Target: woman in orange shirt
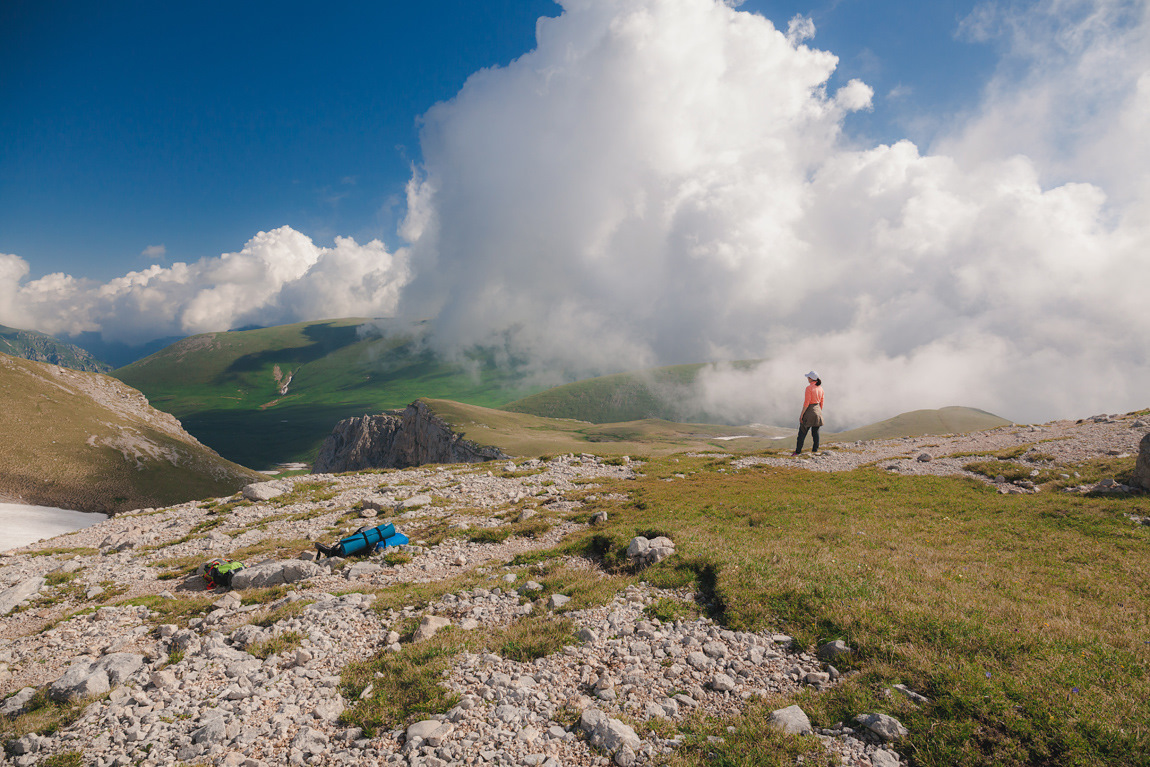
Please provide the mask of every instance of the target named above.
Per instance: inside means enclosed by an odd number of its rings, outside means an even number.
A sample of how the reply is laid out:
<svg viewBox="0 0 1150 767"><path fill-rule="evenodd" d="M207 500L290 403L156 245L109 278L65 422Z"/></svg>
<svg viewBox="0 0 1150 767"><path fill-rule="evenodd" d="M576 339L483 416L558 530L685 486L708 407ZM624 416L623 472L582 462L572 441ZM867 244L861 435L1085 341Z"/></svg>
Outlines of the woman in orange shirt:
<svg viewBox="0 0 1150 767"><path fill-rule="evenodd" d="M795 451L792 455L796 456L800 455L808 431L812 432L813 440L812 453L817 453L819 446L819 429L823 424L822 410L824 399L824 394L819 376L812 370L806 374L809 384L806 389Z"/></svg>

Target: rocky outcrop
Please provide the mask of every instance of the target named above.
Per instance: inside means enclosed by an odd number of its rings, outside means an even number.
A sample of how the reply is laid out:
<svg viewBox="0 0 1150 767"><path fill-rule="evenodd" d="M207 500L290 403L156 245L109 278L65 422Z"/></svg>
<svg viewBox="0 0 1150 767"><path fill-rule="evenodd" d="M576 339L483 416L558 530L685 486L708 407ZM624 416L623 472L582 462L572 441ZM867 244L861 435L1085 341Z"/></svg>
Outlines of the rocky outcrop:
<svg viewBox="0 0 1150 767"><path fill-rule="evenodd" d="M432 463L473 463L508 458L499 448L478 445L457 434L423 402L415 401L405 409L377 415L346 419L339 422L322 445L312 473L336 473L373 468L405 468Z"/></svg>
<svg viewBox="0 0 1150 767"><path fill-rule="evenodd" d="M1150 490L1150 433L1147 433L1141 440L1139 446L1139 452L1133 477L1133 483L1145 489Z"/></svg>

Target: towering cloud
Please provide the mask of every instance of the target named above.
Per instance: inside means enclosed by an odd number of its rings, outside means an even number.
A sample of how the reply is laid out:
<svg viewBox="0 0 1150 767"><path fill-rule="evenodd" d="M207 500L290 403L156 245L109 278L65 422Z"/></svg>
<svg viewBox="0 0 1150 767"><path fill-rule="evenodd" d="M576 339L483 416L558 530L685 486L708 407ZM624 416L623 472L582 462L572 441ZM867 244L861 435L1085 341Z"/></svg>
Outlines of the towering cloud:
<svg viewBox="0 0 1150 767"><path fill-rule="evenodd" d="M1150 323L1141 307L1148 285L1144 149L1103 151L1093 139L1066 145L1054 102L1067 70L1076 73L1074 92L1103 81L1092 124L1099 128L1118 115L1123 126L1146 105L1148 79L1145 13L1116 20L1115 3L1051 2L1037 6L1041 30L1007 35L1004 68L988 89L986 108L947 141L951 154L925 154L909 142L866 149L846 146L839 135L846 113L870 107L871 90L857 80L832 93L826 87L837 59L803 44L815 30L800 18L783 33L766 20L714 0L569 0L561 17L539 22L538 48L506 67L475 73L457 96L425 115L422 167L409 188L408 236L415 277L402 302L415 313L437 315L440 344L501 343L549 368L592 372L703 359L766 359L755 373L713 372L703 398L744 418L772 419L793 409L787 397L812 365L822 371L834 401L828 410L840 425L917 407L970 403L1023 419L1143 405L1150 374L1145 342ZM1035 159L1020 153L1026 116L1008 85L1050 93L1032 113L1050 128ZM984 5L966 25L968 34L993 14L1012 19L1017 12ZM1102 150L1109 172L1075 177ZM1102 183L1122 189L1121 199L1110 200ZM1046 69L1059 49L1060 67Z"/></svg>

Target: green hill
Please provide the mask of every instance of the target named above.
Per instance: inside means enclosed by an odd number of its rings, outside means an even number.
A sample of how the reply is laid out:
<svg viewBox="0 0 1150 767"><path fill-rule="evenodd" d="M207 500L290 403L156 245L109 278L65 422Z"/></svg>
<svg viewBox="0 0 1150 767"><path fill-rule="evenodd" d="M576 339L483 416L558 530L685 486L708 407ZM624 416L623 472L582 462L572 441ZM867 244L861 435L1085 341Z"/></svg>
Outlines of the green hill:
<svg viewBox="0 0 1150 767"><path fill-rule="evenodd" d="M659 455L698 450L744 453L772 447L776 429L708 424L677 423L658 419L642 419L616 423L594 424L582 421L544 417L443 400L423 399L432 410L462 436L479 444L496 446L512 456L535 457L548 454L588 452L605 455ZM746 437L741 439L724 439L735 436Z"/></svg>
<svg viewBox="0 0 1150 767"><path fill-rule="evenodd" d="M246 484L266 478L255 472L225 460L187 434L171 416L151 408L143 396L117 380L95 373L83 372L0 354L0 474L0 496L21 502L105 513L231 494Z"/></svg>
<svg viewBox="0 0 1150 767"><path fill-rule="evenodd" d="M907 436L922 436L963 433L995 428L1013 423L991 413L973 408L952 406L934 410L927 409L907 412L883 421L835 434L826 435L826 439L840 442L879 439L890 439Z"/></svg>
<svg viewBox="0 0 1150 767"><path fill-rule="evenodd" d="M587 379L549 389L503 406L505 410L552 418L567 418L597 423L614 423L646 419L656 419L677 422L706 423L725 423L726 419L722 416L704 411L693 404L697 399L694 385L699 373L710 363L699 363L664 367L616 374ZM734 363L735 369L754 366L756 361Z"/></svg>
<svg viewBox="0 0 1150 767"><path fill-rule="evenodd" d="M110 371L111 367L80 347L59 340L52 336L34 331L18 329L0 325L0 353L77 370L102 373Z"/></svg>
<svg viewBox="0 0 1150 767"><path fill-rule="evenodd" d="M264 469L285 461L310 461L336 422L344 418L399 408L422 396L466 401L495 408L525 394L514 375L478 357L453 363L439 358L422 343L422 325L407 326L384 335L362 330L367 320L355 318L302 323L259 329L203 334L186 338L146 358L115 371L112 375L145 393L153 405L178 417L189 432L230 460Z"/></svg>

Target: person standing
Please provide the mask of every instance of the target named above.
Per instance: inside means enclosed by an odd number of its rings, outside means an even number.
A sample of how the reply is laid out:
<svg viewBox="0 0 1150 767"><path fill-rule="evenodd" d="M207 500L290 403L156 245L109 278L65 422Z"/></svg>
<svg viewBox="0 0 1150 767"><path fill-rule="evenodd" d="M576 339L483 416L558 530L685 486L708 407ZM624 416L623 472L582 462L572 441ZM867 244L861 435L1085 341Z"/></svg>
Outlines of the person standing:
<svg viewBox="0 0 1150 767"><path fill-rule="evenodd" d="M805 391L804 402L800 417L800 423L795 452L791 455L796 456L801 454L803 445L808 431L812 433L813 440L812 453L817 453L819 446L819 429L823 424L822 410L824 401L824 394L818 374L812 370L806 374L809 384Z"/></svg>

